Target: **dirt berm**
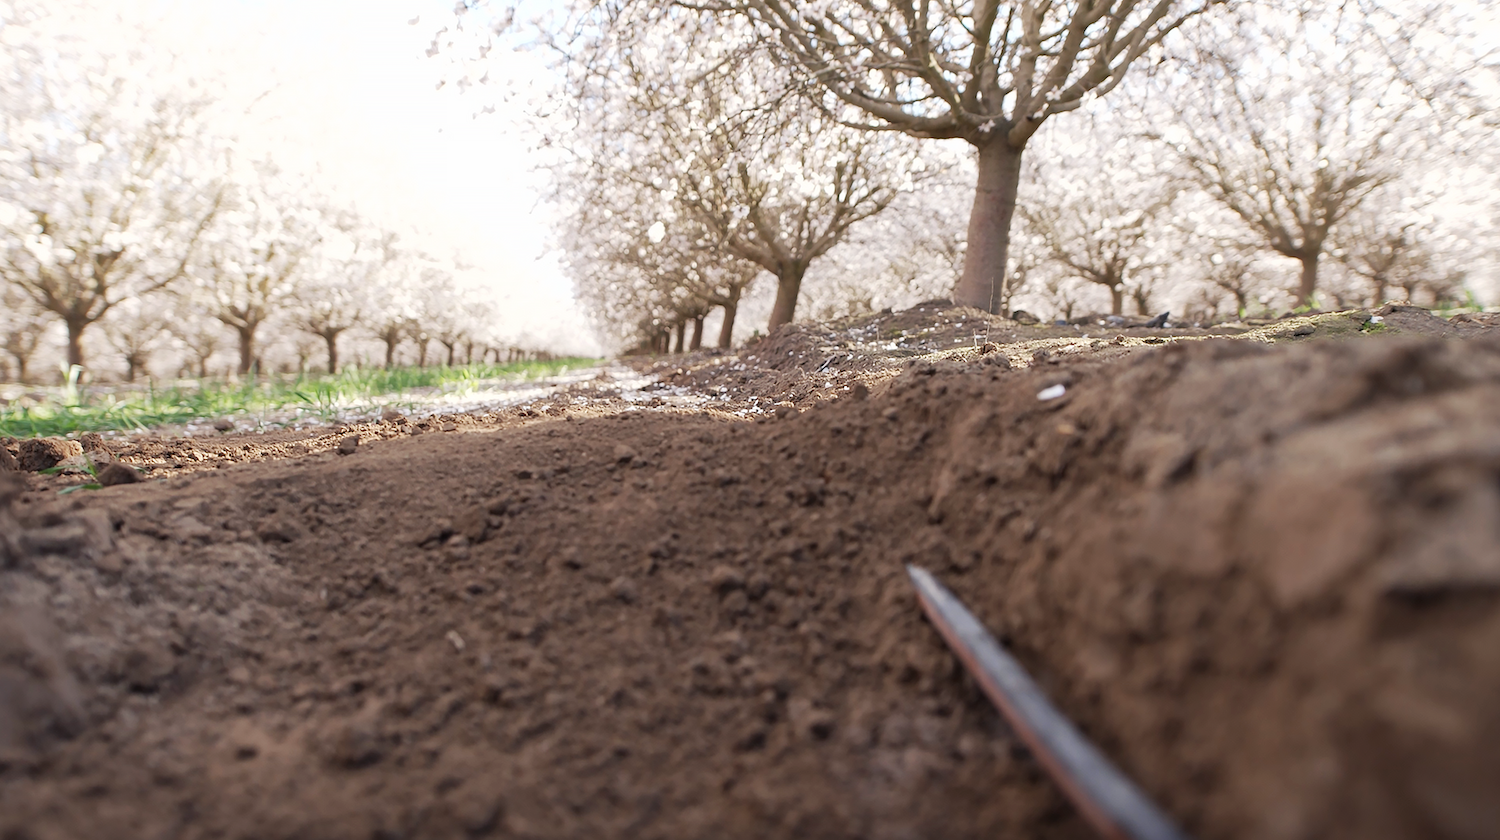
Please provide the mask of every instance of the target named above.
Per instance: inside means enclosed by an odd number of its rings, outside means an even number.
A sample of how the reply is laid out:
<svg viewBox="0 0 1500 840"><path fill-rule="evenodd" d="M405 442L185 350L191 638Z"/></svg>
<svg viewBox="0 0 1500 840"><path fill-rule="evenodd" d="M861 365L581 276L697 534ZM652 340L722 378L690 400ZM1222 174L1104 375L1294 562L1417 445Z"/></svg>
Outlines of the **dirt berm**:
<svg viewBox="0 0 1500 840"><path fill-rule="evenodd" d="M0 838L333 838L562 837L1052 838L1090 836L920 616L902 564L928 566L1013 648L1067 713L1190 832L1204 838L1494 838L1500 822L1500 335L1486 328L1465 339L1386 336L1274 346L1228 338L1035 358L1026 369L973 350L920 357L893 377L873 368L849 391L823 389L811 408L739 419L748 402L696 410L634 406L606 393L453 422L421 436L391 422L302 435L109 444L123 462L158 465L156 480L57 497L58 478L0 476L0 679ZM712 363L736 376L754 365L751 352ZM350 434L364 441L347 456L331 450Z"/></svg>

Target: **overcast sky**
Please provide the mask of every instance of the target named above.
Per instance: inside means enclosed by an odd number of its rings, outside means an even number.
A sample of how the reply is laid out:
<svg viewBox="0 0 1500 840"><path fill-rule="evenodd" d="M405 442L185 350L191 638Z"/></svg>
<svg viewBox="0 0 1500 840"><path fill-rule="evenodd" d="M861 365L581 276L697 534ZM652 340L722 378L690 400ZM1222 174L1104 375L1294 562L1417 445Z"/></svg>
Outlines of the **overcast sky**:
<svg viewBox="0 0 1500 840"><path fill-rule="evenodd" d="M354 200L366 214L399 228L403 220L424 227L430 235L423 247L445 256L457 249L499 301L505 328L561 350L596 352L594 338L573 304L570 286L544 248L548 238L547 207L538 205L539 176L530 171L526 137L514 123L520 105L506 105L501 93L518 89L541 72L536 55L496 50L489 63L492 84L460 95L453 84L437 91L437 83L455 72L449 58L424 55L436 32L454 23L454 0L148 0L144 17L155 21L153 39L184 56L184 70L227 75L235 101L256 101L239 132L248 151L265 149L290 169L318 170L329 190ZM477 113L489 103L499 105L493 114ZM133 0L117 0L131 8L142 8Z"/></svg>

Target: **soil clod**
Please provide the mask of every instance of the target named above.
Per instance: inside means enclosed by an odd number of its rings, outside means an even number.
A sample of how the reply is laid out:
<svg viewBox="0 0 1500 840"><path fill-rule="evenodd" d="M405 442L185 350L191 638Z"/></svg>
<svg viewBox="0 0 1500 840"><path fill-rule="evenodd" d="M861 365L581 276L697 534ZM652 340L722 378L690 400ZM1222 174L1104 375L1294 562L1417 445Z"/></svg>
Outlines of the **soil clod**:
<svg viewBox="0 0 1500 840"><path fill-rule="evenodd" d="M20 441L18 463L22 471L37 472L54 467L71 457L83 456L83 448L79 442L58 438L40 438Z"/></svg>
<svg viewBox="0 0 1500 840"><path fill-rule="evenodd" d="M96 477L99 484L106 487L137 483L143 480L142 475L134 468L118 462L107 464L99 470Z"/></svg>

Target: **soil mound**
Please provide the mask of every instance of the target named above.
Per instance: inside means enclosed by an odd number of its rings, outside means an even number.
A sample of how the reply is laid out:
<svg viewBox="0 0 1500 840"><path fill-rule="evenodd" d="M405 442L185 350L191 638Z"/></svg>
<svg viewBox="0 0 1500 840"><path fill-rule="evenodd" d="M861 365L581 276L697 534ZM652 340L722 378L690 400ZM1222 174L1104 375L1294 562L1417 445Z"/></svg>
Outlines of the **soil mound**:
<svg viewBox="0 0 1500 840"><path fill-rule="evenodd" d="M55 479L32 477L29 493L0 495L0 730L0 837L1084 837L1087 831L922 619L902 567L917 562L940 576L1017 653L1066 712L1189 831L1204 837L1489 837L1500 816L1500 342L1492 328L1464 341L1403 336L1321 342L1287 324L1290 347L1220 339L1152 346L1066 334L1018 344L876 363L852 352L845 385L825 386L820 332L777 334L756 348L682 369L717 391L749 371L797 372L750 356L802 351L804 397L784 412L755 414L759 392L686 411L604 398L431 423L433 434L385 423L329 431L308 441L235 437L114 447L123 463L158 460L161 479L56 498ZM943 310L944 329L972 330L965 313ZM364 441L347 456L333 451L352 432Z"/></svg>

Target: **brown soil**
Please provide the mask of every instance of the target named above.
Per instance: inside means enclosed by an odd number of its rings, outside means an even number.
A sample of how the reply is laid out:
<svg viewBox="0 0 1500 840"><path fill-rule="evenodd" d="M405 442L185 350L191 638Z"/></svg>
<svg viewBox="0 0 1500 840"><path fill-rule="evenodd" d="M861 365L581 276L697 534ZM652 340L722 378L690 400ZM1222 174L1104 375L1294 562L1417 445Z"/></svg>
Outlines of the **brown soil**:
<svg viewBox="0 0 1500 840"><path fill-rule="evenodd" d="M482 416L376 423L306 432L102 444L149 480L58 497L54 491L83 477L0 474L0 838L747 837L1084 837L1088 832L921 618L902 566L914 561L936 572L1016 651L1065 711L1188 830L1202 837L1493 837L1500 818L1500 329L1392 309L1374 338L1366 314L1325 314L1224 338L1137 329L1085 338L1077 329L996 324L976 341L971 316L937 307L779 334L738 355L664 361L665 383L714 396L698 410L629 402L603 382L531 406ZM869 329L928 333L914 359L849 333Z"/></svg>

